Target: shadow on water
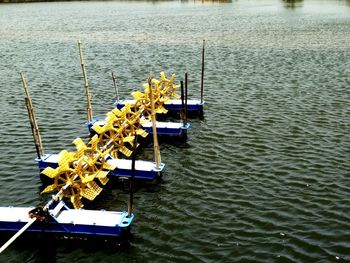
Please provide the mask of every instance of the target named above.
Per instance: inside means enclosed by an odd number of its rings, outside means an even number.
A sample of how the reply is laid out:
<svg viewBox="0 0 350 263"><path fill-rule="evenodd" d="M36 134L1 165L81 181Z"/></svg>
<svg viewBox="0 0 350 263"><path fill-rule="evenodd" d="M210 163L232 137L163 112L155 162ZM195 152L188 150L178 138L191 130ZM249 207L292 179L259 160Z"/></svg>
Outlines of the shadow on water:
<svg viewBox="0 0 350 263"><path fill-rule="evenodd" d="M31 256L23 261L24 262L44 263L49 262L53 263L57 262L57 254L63 251L69 253L78 249L83 251L88 254L104 251L109 254L119 252L127 251L131 247L130 243L133 239L131 232L123 238L106 239L94 237L89 238L81 237L76 237L56 236L49 234L37 233L39 234L23 234L11 247L12 250L21 252L32 251ZM4 242L12 236L9 233L0 235L0 241Z"/></svg>
<svg viewBox="0 0 350 263"><path fill-rule="evenodd" d="M303 3L303 0L282 0L283 4L284 2L284 7L288 8L292 8L292 9L300 7L302 7Z"/></svg>

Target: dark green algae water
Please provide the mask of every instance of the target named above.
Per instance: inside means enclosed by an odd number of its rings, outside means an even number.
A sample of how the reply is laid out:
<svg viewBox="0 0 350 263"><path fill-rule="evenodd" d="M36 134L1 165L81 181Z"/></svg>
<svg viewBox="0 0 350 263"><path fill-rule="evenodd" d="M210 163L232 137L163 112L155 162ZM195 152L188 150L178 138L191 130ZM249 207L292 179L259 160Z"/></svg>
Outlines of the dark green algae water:
<svg viewBox="0 0 350 263"><path fill-rule="evenodd" d="M87 69L91 85L94 115L101 118L111 109L114 98L111 70L118 75L122 97L129 97L130 92L140 88L150 71L156 74L163 70L177 73L177 80L181 80L184 73L189 71L191 95L198 98L200 71L200 53L202 40L207 39L205 90L206 104L204 120L192 119L188 143L161 144L162 158L167 166L163 184L141 187L135 195L135 220L132 227L133 238L127 248L92 248L81 245L46 243L12 247L0 256L0 262L271 262L338 262L350 260L350 203L349 199L350 187L350 98L349 94L350 52L350 1L279 1L275 0L243 1L228 3L174 2L91 2L45 3L0 5L0 125L0 202L2 206L33 206L46 200L38 194L42 186L34 160L35 151L27 118L19 72L23 70L28 80L46 152L57 152L63 149L73 149L72 140L79 136L87 139L85 103L82 78L76 42L80 38L84 45ZM94 209L126 210L127 193L114 188L105 191L94 203ZM150 160L152 156L150 148L145 148L138 157Z"/></svg>

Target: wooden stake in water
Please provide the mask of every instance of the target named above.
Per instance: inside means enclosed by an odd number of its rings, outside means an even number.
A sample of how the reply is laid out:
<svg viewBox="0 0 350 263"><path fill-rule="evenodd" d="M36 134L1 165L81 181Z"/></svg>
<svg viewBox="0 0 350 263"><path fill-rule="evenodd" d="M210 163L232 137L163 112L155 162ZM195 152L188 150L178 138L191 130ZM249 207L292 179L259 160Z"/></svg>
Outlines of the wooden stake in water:
<svg viewBox="0 0 350 263"><path fill-rule="evenodd" d="M203 103L204 99L204 61L205 57L204 59L205 49L205 40L203 40L202 56L202 60L201 77L201 103Z"/></svg>
<svg viewBox="0 0 350 263"><path fill-rule="evenodd" d="M154 103L152 87L152 81L150 76L148 80L149 90L149 96L151 104L151 114L152 126L153 136L154 152L154 156L156 164L156 168L159 169L160 167L161 162L160 149L158 141L156 125L156 116Z"/></svg>
<svg viewBox="0 0 350 263"><path fill-rule="evenodd" d="M116 99L118 103L119 101L120 98L119 97L119 89L117 84L116 79L113 72L112 73L112 77L114 85L116 95Z"/></svg>
<svg viewBox="0 0 350 263"><path fill-rule="evenodd" d="M38 158L41 158L44 154L40 132L38 126L38 122L37 122L33 108L33 106L29 93L29 89L25 79L23 73L20 73L25 93L25 102L27 109L33 137L36 150Z"/></svg>
<svg viewBox="0 0 350 263"><path fill-rule="evenodd" d="M91 101L91 97L90 93L88 80L87 76L84 62L82 49L80 40L79 39L78 44L80 57L80 61L83 73L84 79L84 86L85 92L87 99L87 118L89 122L91 122L93 118L92 112Z"/></svg>

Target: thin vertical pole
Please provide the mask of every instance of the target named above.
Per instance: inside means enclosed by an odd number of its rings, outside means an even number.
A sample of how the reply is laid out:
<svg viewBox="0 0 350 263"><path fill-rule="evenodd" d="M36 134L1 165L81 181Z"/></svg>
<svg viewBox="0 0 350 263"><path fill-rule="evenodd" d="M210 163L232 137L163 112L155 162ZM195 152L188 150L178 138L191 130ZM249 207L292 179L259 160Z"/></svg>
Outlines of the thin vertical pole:
<svg viewBox="0 0 350 263"><path fill-rule="evenodd" d="M25 102L28 113L30 123L32 134L34 141L34 143L37 155L39 159L42 158L42 151L39 145L39 141L37 136L35 132L33 120L33 117L31 115L29 101L27 97L25 97Z"/></svg>
<svg viewBox="0 0 350 263"><path fill-rule="evenodd" d="M159 169L160 167L161 160L159 143L158 142L157 132L156 125L156 116L153 96L152 85L152 81L150 76L148 80L149 92L149 96L151 104L151 114L152 126L153 136L154 152L154 156L156 164L156 168Z"/></svg>
<svg viewBox="0 0 350 263"><path fill-rule="evenodd" d="M119 95L119 88L117 84L116 79L113 72L112 73L112 77L114 85L116 95L116 99L118 103L120 98Z"/></svg>
<svg viewBox="0 0 350 263"><path fill-rule="evenodd" d="M134 185L135 169L136 157L137 151L136 153L137 147L137 136L135 132L134 136L133 149L132 157L131 174L129 181L129 193L128 212L128 217L130 217L133 211L133 207L134 191Z"/></svg>
<svg viewBox="0 0 350 263"><path fill-rule="evenodd" d="M81 41L79 39L78 44L80 57L80 61L83 73L84 79L84 86L85 92L87 99L87 118L89 122L91 122L93 118L92 112L91 101L91 97L90 93L88 80L86 71L83 57L83 53L81 45Z"/></svg>
<svg viewBox="0 0 350 263"><path fill-rule="evenodd" d="M182 80L180 81L181 93L181 106L180 117L183 123L185 124L185 115L184 117L185 112L183 111L185 111L184 98L184 84Z"/></svg>
<svg viewBox="0 0 350 263"><path fill-rule="evenodd" d="M204 71L205 55L204 57L205 51L205 40L203 40L202 56L202 60L201 77L201 103L203 103L204 99Z"/></svg>
<svg viewBox="0 0 350 263"><path fill-rule="evenodd" d="M43 145L42 147L42 142L38 125L35 115L32 102L30 97L29 90L28 86L24 77L23 73L20 73L25 93L25 102L27 109L33 137L36 150L39 159L40 158L44 155L44 154Z"/></svg>
<svg viewBox="0 0 350 263"><path fill-rule="evenodd" d="M187 124L187 114L188 114L187 110L188 104L187 106L188 102L188 75L186 71L185 76L185 110L184 108L185 112L185 124Z"/></svg>

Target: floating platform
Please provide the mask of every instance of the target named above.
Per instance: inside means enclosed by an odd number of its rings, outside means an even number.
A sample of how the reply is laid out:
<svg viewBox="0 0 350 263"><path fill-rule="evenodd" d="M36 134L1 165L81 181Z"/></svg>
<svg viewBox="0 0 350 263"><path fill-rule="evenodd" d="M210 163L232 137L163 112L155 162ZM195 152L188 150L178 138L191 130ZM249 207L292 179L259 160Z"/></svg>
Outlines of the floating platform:
<svg viewBox="0 0 350 263"><path fill-rule="evenodd" d="M187 135L187 131L190 127L190 123L186 123L168 122L156 122L156 127L158 136L159 135L167 135L184 137ZM142 124L142 126L149 134L153 134L152 124L153 123L149 122L145 124Z"/></svg>
<svg viewBox="0 0 350 263"><path fill-rule="evenodd" d="M187 102L187 111L195 113L196 113L197 111L198 115L203 115L203 110L205 102L204 101L202 102L198 99L189 99ZM164 103L164 106L168 111L173 112L177 112L182 111L183 107L181 99L172 99L171 101L167 102ZM137 101L135 100L119 100L114 103L115 107L119 109L123 108L127 103L132 104L133 104Z"/></svg>
<svg viewBox="0 0 350 263"><path fill-rule="evenodd" d="M162 135L178 136L182 137L186 137L187 133L187 131L190 127L189 123L183 124L185 123L175 122L161 122L157 121L156 124L157 134L161 136ZM95 124L99 124L98 125L102 126L106 123L104 121L100 121L97 120L87 123L89 131L94 132L91 127ZM147 122L149 123L142 124L142 128L146 130L149 134L153 134L152 123L153 122Z"/></svg>
<svg viewBox="0 0 350 263"><path fill-rule="evenodd" d="M25 231L29 233L45 233L59 235L95 237L112 238L120 237L129 232L130 225L134 217L133 213L129 218L127 212L100 211L79 209L69 209L61 200L55 208L49 210L49 216L46 220L41 222L37 220ZM18 231L31 220L28 213L35 208L33 207L0 207L0 231L14 232Z"/></svg>
<svg viewBox="0 0 350 263"><path fill-rule="evenodd" d="M153 180L159 177L159 175L163 170L166 164L161 163L159 168L157 168L155 163L153 162L138 160L136 160L135 165L135 170L134 179L140 179ZM111 158L107 160L108 163L116 165L117 168L109 173L109 177L131 177L131 173L132 160L126 159L113 159ZM58 164L59 154L46 154L41 157L34 160L38 163L39 168L41 171L48 167L54 168L58 168Z"/></svg>
<svg viewBox="0 0 350 263"><path fill-rule="evenodd" d="M188 123L174 122L161 122L157 121L156 124L157 134L160 136L164 135L169 136L177 136L182 138L186 138L187 134L187 130L190 128L190 124ZM104 126L105 125L105 121L101 121L95 120L91 122L88 122L87 124L89 131L89 132L94 133L92 126L96 124L100 126ZM147 131L147 133L152 134L153 134L152 123L153 122L150 122L142 124L142 128Z"/></svg>

